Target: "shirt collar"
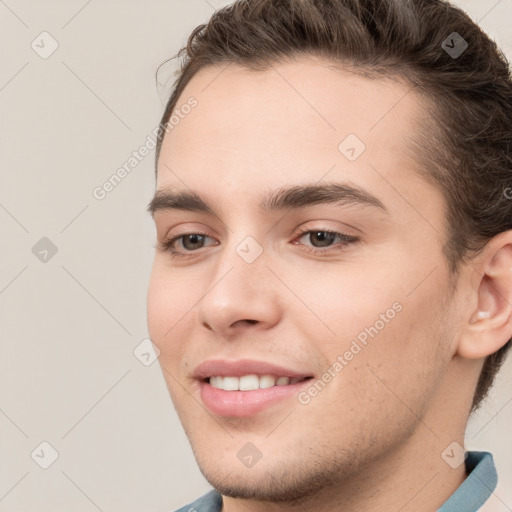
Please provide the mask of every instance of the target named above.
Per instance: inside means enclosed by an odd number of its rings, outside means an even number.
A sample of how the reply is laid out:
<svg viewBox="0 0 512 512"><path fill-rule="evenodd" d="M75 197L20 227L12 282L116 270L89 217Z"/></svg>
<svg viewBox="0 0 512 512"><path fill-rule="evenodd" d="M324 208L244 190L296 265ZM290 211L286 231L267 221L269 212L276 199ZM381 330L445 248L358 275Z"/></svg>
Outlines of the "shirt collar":
<svg viewBox="0 0 512 512"><path fill-rule="evenodd" d="M454 512L462 510L466 512L476 512L489 498L495 489L497 484L497 474L492 455L488 452L483 452L469 451L465 461L467 477L461 485L443 505L437 512Z"/></svg>

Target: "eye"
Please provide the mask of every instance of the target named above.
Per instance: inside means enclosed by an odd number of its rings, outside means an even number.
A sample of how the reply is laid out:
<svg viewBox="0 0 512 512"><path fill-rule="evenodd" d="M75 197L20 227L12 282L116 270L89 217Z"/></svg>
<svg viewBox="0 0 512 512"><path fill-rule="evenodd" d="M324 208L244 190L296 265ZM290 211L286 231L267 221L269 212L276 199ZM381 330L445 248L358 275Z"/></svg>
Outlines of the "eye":
<svg viewBox="0 0 512 512"><path fill-rule="evenodd" d="M164 241L161 245L162 250L170 252L172 256L187 256L187 253L197 252L197 249L200 249L205 246L205 240L213 240L207 233L190 233L188 234L183 234L173 237L168 240ZM176 244L182 247L177 250L176 248ZM216 245L215 243L209 245Z"/></svg>
<svg viewBox="0 0 512 512"><path fill-rule="evenodd" d="M303 231L298 234L295 239L300 240L305 239L312 243L312 246L305 245L305 251L315 254L325 254L333 251L334 250L338 252L344 249L348 245L357 242L359 238L331 230L319 228L321 229L312 229ZM338 244L332 245L336 240L338 240Z"/></svg>

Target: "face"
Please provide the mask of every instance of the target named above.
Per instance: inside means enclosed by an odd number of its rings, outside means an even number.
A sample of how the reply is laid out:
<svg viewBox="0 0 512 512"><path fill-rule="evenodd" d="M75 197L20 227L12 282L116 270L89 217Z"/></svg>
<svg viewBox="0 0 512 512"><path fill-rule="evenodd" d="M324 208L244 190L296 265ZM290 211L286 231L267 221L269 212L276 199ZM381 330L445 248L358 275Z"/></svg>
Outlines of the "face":
<svg viewBox="0 0 512 512"><path fill-rule="evenodd" d="M281 501L306 496L361 474L393 451L425 433L421 421L432 413L453 351L448 267L442 253L445 208L441 193L421 179L407 142L421 113L417 93L392 80L368 80L311 58L281 64L259 74L236 66L204 68L189 82L176 108L194 99L194 105L165 136L158 165L157 196L153 204L158 243L148 293L148 320L150 337L160 350L159 360L174 404L204 475L223 495ZM192 203L179 193L197 194Z"/></svg>

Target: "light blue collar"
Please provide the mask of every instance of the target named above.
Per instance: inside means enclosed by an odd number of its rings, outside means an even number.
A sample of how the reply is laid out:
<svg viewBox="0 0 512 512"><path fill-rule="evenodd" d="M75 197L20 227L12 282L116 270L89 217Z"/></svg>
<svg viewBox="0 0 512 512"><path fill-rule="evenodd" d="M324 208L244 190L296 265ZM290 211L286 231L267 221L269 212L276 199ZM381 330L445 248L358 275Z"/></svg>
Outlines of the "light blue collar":
<svg viewBox="0 0 512 512"><path fill-rule="evenodd" d="M467 453L467 457L465 462L468 475L461 485L444 504L437 512L477 512L489 498L495 489L497 484L497 474L492 455L488 452L478 452L475 451Z"/></svg>

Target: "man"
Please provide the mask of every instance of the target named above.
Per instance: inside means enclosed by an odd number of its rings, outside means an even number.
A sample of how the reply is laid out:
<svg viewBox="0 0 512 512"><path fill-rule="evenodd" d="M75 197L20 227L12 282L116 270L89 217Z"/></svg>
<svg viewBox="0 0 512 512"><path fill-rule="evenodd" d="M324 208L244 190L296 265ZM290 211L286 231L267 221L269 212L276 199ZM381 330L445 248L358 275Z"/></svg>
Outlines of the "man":
<svg viewBox="0 0 512 512"><path fill-rule="evenodd" d="M182 69L163 117L157 152L157 191L149 207L156 223L157 247L148 294L148 323L169 391L200 468L215 489L181 511L474 511L483 506L497 485L491 453L464 451L464 431L469 415L481 403L512 341L512 155L512 82L506 62L489 39L462 11L440 0L246 0L222 9L190 36Z"/></svg>

